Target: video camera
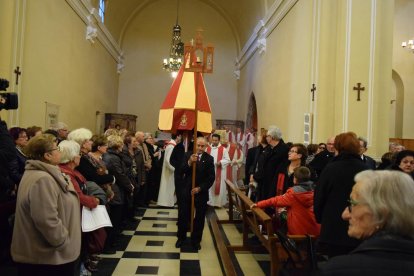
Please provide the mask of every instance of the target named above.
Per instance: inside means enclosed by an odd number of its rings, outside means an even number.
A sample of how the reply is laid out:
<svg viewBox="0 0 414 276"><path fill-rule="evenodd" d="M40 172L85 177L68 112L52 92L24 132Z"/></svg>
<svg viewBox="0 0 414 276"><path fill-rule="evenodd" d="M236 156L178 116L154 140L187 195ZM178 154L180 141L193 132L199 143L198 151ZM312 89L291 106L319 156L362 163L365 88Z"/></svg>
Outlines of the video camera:
<svg viewBox="0 0 414 276"><path fill-rule="evenodd" d="M0 93L0 110L4 109L8 110L13 109L17 109L18 107L18 97L17 93ZM0 91L6 91L6 90L9 86L9 81L5 79L1 79L0 77Z"/></svg>

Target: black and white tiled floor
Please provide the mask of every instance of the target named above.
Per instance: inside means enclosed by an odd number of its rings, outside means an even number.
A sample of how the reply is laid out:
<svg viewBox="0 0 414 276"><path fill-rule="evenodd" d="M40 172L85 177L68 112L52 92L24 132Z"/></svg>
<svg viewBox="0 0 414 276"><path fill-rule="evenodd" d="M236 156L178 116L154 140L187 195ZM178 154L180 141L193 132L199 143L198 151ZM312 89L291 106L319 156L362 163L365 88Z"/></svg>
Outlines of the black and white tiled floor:
<svg viewBox="0 0 414 276"><path fill-rule="evenodd" d="M112 255L103 255L98 267L99 271L92 275L105 276L113 275L117 276L142 275L197 275L218 276L223 275L214 240L208 223L206 222L201 245L202 249L198 252L192 249L188 239L186 244L180 249L175 248L177 225L177 209L168 209L154 206L147 209L138 209L137 216L141 221L127 225L117 245L117 253ZM269 275L269 255L263 252L265 254L252 254L248 252L238 252L231 255L238 275ZM233 245L240 245L242 241L241 226L225 224L222 227L224 240ZM14 264L5 265L0 264L0 275L13 276L18 275ZM210 208L207 214L208 217L214 216L220 219L228 219L227 209L216 209Z"/></svg>
<svg viewBox="0 0 414 276"><path fill-rule="evenodd" d="M206 223L201 244L202 249L197 252L191 248L189 241L180 249L175 248L177 225L177 209L170 209L151 207L147 209L140 209L138 215L140 221L127 227L117 248L117 253L113 255L101 255L102 259L99 264L99 271L92 275L205 275L212 275L216 276L223 275L213 241L212 236L207 223Z"/></svg>

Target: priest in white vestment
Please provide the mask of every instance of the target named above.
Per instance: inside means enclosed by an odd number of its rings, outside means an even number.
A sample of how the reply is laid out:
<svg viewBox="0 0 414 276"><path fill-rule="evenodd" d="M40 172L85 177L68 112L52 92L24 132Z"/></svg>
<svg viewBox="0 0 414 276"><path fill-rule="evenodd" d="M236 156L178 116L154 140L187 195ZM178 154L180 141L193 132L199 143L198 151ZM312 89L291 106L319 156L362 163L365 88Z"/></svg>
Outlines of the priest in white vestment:
<svg viewBox="0 0 414 276"><path fill-rule="evenodd" d="M175 168L170 164L170 160L171 154L176 144L181 142L181 135L176 135L172 134L172 139L166 144L161 176L159 193L157 203L158 206L173 207L176 200L175 193L174 176L174 172Z"/></svg>
<svg viewBox="0 0 414 276"><path fill-rule="evenodd" d="M227 190L225 181L227 172L226 168L230 163L230 161L227 149L220 144L220 135L216 134L212 134L212 142L211 146L207 147L206 152L210 154L214 158L216 178L214 184L209 190L209 199L208 203L210 206L221 207L225 205L228 201L227 196Z"/></svg>
<svg viewBox="0 0 414 276"><path fill-rule="evenodd" d="M243 163L244 154L243 154L241 149L239 148L238 147L236 143L227 143L227 141L223 142L223 146L225 146L228 151L229 157L231 162L227 167L227 179L231 181L232 183L237 184L237 182L239 178L239 170Z"/></svg>

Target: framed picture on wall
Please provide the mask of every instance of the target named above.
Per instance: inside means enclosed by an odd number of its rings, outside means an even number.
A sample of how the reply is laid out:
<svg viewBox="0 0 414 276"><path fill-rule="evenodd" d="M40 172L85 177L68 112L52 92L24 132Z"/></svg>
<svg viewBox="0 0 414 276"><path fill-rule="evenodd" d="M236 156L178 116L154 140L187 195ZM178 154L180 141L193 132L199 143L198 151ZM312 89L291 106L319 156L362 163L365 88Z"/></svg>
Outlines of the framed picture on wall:
<svg viewBox="0 0 414 276"><path fill-rule="evenodd" d="M126 129L130 131L136 131L136 124L137 116L135 115L127 114L109 113L105 113L105 130L109 128L116 128L118 125L120 129Z"/></svg>
<svg viewBox="0 0 414 276"><path fill-rule="evenodd" d="M46 106L45 117L45 129L50 129L57 125L57 124L59 121L59 110L60 106L58 105L47 102L45 102Z"/></svg>
<svg viewBox="0 0 414 276"><path fill-rule="evenodd" d="M223 120L220 119L216 120L216 129L220 130L224 130L226 127L234 133L236 133L236 128L239 127L241 128L244 133L244 128L245 124L244 121L236 120Z"/></svg>

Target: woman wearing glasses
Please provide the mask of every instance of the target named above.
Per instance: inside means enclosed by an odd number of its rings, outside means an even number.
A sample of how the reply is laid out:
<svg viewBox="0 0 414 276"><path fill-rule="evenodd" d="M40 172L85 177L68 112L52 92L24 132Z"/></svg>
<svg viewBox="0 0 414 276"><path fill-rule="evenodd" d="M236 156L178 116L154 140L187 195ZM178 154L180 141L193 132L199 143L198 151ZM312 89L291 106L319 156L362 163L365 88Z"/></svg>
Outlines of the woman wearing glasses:
<svg viewBox="0 0 414 276"><path fill-rule="evenodd" d="M349 236L364 241L348 255L336 257L328 261L321 269L321 275L412 275L414 268L414 221L412 215L414 211L414 181L409 175L396 171L364 171L356 175L355 179L356 183L351 192L348 206L343 210L342 217L349 224L347 232Z"/></svg>
<svg viewBox="0 0 414 276"><path fill-rule="evenodd" d="M55 137L51 135L41 135L31 139L25 148L25 152L31 160L27 161L24 174L19 186L11 252L13 259L17 264L20 275L74 275L75 269L75 263L79 256L81 244L81 220L78 196L71 182L67 180L61 172L58 166L61 156Z"/></svg>

